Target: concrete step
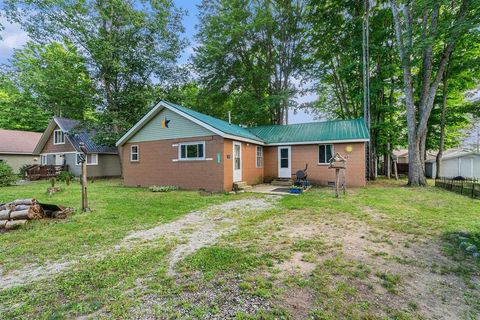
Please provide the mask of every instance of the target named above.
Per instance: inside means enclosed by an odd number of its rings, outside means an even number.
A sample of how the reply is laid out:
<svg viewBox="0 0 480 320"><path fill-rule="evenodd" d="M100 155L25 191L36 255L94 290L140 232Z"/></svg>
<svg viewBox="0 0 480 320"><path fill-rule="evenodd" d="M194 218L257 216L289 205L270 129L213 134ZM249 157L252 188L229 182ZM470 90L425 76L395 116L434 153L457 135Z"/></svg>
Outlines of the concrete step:
<svg viewBox="0 0 480 320"><path fill-rule="evenodd" d="M251 186L250 186L244 181L240 181L238 182L234 182L233 185L234 190L246 190L251 188Z"/></svg>
<svg viewBox="0 0 480 320"><path fill-rule="evenodd" d="M293 185L293 181L292 179L284 178L275 178L271 183L271 185L278 186L289 186Z"/></svg>

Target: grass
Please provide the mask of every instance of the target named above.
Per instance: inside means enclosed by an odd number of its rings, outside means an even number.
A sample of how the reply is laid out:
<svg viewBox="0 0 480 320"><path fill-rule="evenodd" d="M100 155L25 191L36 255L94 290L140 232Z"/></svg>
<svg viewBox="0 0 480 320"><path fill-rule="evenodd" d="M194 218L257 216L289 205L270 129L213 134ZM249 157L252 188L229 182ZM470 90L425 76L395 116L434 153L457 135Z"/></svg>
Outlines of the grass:
<svg viewBox="0 0 480 320"><path fill-rule="evenodd" d="M380 180L362 189L349 189L347 195L336 199L331 188L313 188L302 196L284 196L275 209L244 214L240 211L230 216L239 222L235 231L221 238L219 242L196 251L180 262L176 269L181 275L179 281L166 274L169 253L178 242L160 239L132 250L111 252L107 249L116 245L131 231L145 229L172 221L193 210L251 195L231 195L217 194L206 196L190 191L174 191L166 193L154 193L144 188L124 188L119 180L99 180L89 186L91 213L79 213L80 187L77 182L68 187L61 184L62 192L47 196L48 181L0 189L0 203L33 196L42 202L59 204L76 208L76 213L63 220L35 221L24 229L0 235L0 268L5 274L33 263L41 265L47 261L82 260L75 267L44 280L23 286L0 291L0 319L32 318L45 319L73 318L83 315L107 315L112 318L130 318L133 310L151 308L155 318L206 318L219 312L233 289L244 301L269 301L269 307L254 314L242 312L235 313L236 319L286 319L310 317L314 319L422 319L425 303L406 291L417 287L410 283L414 268L425 270L438 277L458 276L461 282L452 287L467 286L460 294L467 308L464 318L480 313L478 285L471 277L478 277L479 269L459 245L458 234L464 235L471 242L478 245L480 230L479 201L436 188L407 188L400 182ZM365 254L352 259L351 244L345 243L320 229L316 232L293 229L295 225L315 226L341 230L339 237L357 232L359 223L369 227L362 239L372 247L365 248ZM413 250L426 241L442 242L450 262L419 260L399 251ZM303 263L315 266L309 273L280 269L281 265L299 254ZM154 296L163 302L145 306L143 298ZM201 296L207 292L215 292L216 288L222 288L218 296ZM300 306L289 300L302 293ZM404 236L400 242L395 241L393 233ZM432 287L426 296L433 295L438 288Z"/></svg>
<svg viewBox="0 0 480 320"><path fill-rule="evenodd" d="M24 230L0 235L0 258L4 272L30 263L41 263L47 260L69 259L97 252L103 249L116 244L129 232L136 229L143 229L173 220L188 212L213 204L233 199L234 196L220 194L209 196L201 196L198 192L176 191L165 193L153 193L144 188L123 187L120 180L98 180L89 185L89 205L92 209L92 213L82 213L80 209L81 201L81 189L79 183L73 183L69 186L60 183L62 191L51 196L47 195L46 191L49 186L49 181L37 182L27 185L0 188L0 203L12 201L19 198L36 198L41 202L58 204L75 208L76 212L64 221L43 220L32 223Z"/></svg>

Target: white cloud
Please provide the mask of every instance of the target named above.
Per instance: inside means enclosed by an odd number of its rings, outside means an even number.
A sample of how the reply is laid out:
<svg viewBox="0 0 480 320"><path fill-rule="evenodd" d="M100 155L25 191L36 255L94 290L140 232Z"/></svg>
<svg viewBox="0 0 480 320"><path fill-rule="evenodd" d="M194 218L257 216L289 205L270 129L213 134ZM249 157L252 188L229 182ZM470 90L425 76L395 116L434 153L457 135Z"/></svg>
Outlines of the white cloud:
<svg viewBox="0 0 480 320"><path fill-rule="evenodd" d="M23 47L29 39L28 35L25 31L21 29L20 25L16 23L9 23L5 17L0 17L0 23L4 26L4 30L0 33L2 38L0 41L0 62L5 62L12 56L14 49L19 49Z"/></svg>

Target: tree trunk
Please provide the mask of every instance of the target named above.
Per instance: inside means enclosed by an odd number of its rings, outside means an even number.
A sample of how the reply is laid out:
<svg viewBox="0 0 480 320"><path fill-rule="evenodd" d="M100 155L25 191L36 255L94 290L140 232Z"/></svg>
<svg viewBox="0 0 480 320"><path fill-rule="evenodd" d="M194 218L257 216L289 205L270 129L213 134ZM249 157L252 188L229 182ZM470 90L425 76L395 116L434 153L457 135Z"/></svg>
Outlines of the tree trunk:
<svg viewBox="0 0 480 320"><path fill-rule="evenodd" d="M0 211L0 220L8 220L9 218L9 212L11 211L7 210L4 210Z"/></svg>
<svg viewBox="0 0 480 320"><path fill-rule="evenodd" d="M409 134L409 145L408 149L409 153L409 161L408 184L410 186L426 186L426 179L424 173L420 155L420 150L421 138L416 134Z"/></svg>
<svg viewBox="0 0 480 320"><path fill-rule="evenodd" d="M16 220L12 221L7 221L4 228L7 230L11 230L19 228L27 223L28 220Z"/></svg>
<svg viewBox="0 0 480 320"><path fill-rule="evenodd" d="M447 80L448 74L446 70L445 73L443 80L442 97L442 104L441 121L440 134L439 149L438 153L436 157L436 178L440 177L441 175L442 158L443 156L445 137L446 115L447 93Z"/></svg>
<svg viewBox="0 0 480 320"><path fill-rule="evenodd" d="M386 164L386 175L389 180L391 177L391 156L390 143L387 143L387 150L385 162Z"/></svg>
<svg viewBox="0 0 480 320"><path fill-rule="evenodd" d="M412 59L410 54L413 50L413 38L414 20L411 15L411 2L408 2L402 6L405 23L400 17L399 9L395 0L390 0L390 4L392 12L394 24L396 43L399 53L403 75L407 122L408 126L409 158L409 180L408 185L415 186L422 186L426 185L426 180L422 160L423 156L421 153L424 147L424 137L427 131L427 125L433 106L434 99L448 63L456 41L461 34L462 28L456 28L448 38L441 57L436 74L432 83L424 81L429 79L433 69L432 64L433 55L428 52L423 57L423 72L422 83L420 95L422 98L418 107L419 113L417 113L414 102L414 95L412 79ZM454 22L455 25L459 26L464 22L470 2L466 0L464 0ZM436 16L434 16L432 21L430 33L432 36L436 31ZM435 8L434 15L435 15L438 8ZM402 29L404 24L405 32Z"/></svg>

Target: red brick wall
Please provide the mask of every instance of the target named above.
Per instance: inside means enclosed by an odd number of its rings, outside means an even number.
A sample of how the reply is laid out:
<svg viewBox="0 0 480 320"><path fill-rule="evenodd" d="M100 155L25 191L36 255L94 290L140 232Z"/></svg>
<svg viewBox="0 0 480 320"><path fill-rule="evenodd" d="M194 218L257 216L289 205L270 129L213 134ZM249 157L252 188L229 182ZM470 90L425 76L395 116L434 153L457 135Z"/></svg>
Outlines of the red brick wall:
<svg viewBox="0 0 480 320"><path fill-rule="evenodd" d="M251 143L241 142L242 147L241 151L242 153L242 181L246 182L250 185L258 184L263 182L263 168L256 168L256 145ZM233 184L233 140L225 139L224 142L224 187L225 191L231 191ZM230 159L228 159L228 155L230 155Z"/></svg>
<svg viewBox="0 0 480 320"><path fill-rule="evenodd" d="M257 168L256 165L256 144L242 142L242 166L243 164L242 171L242 180L246 182L250 185L255 185L263 182L263 173L264 169L263 167Z"/></svg>
<svg viewBox="0 0 480 320"><path fill-rule="evenodd" d="M124 181L125 184L131 186L173 185L186 189L204 189L212 191L224 191L224 157L222 156L221 163L217 163L217 152L223 153L224 149L224 139L219 136L206 136L204 137L196 137L185 139L173 139L134 143L126 143L122 151L122 161ZM205 157L213 160L172 161L178 158L178 146L171 146L180 142L187 142L190 141L205 141ZM130 162L130 155L131 145L139 145L139 162Z"/></svg>
<svg viewBox="0 0 480 320"><path fill-rule="evenodd" d="M278 147L274 146L276 147L264 147L264 178L266 182L268 182L273 179L277 177L278 177Z"/></svg>
<svg viewBox="0 0 480 320"><path fill-rule="evenodd" d="M65 144L57 145L54 144L54 132L52 132L45 145L41 152L42 153L55 153L72 152L76 151L66 136L65 137ZM54 130L60 129L57 125Z"/></svg>
<svg viewBox="0 0 480 320"><path fill-rule="evenodd" d="M223 154L222 159L224 167L223 169L224 173L224 190L227 191L231 191L233 187L233 141L229 139L224 139Z"/></svg>
<svg viewBox="0 0 480 320"><path fill-rule="evenodd" d="M292 150L292 174L298 170L302 170L308 162L308 178L311 182L324 185L331 181L335 181L335 170L328 169L328 165L318 165L318 144L313 145L295 145L291 146ZM347 158L346 180L347 186L366 186L365 171L365 143L339 143L334 145L334 152L338 152L343 156ZM278 167L278 147L264 147L265 159L265 170L264 174L266 180L277 177ZM348 146L352 146L353 150L350 154L344 150Z"/></svg>

